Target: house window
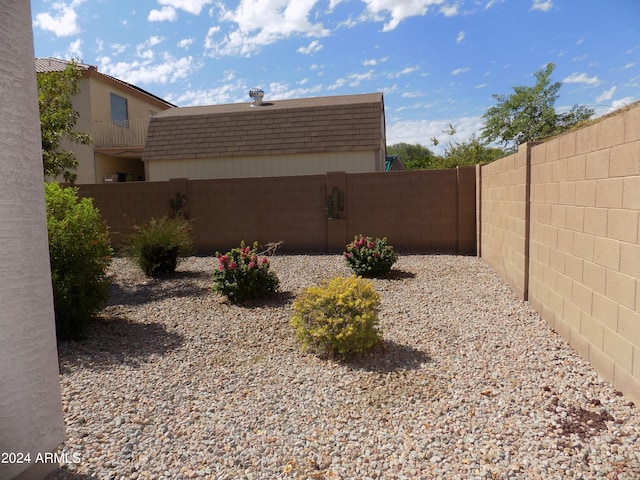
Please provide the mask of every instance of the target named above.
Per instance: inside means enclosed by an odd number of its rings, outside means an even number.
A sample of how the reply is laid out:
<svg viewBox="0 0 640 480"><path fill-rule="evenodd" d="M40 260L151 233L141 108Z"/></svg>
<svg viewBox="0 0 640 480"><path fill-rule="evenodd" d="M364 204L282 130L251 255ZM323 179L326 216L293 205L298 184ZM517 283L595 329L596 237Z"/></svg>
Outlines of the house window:
<svg viewBox="0 0 640 480"><path fill-rule="evenodd" d="M111 92L110 96L111 114L111 118L112 124L118 126L128 128L129 125L127 99L119 96Z"/></svg>

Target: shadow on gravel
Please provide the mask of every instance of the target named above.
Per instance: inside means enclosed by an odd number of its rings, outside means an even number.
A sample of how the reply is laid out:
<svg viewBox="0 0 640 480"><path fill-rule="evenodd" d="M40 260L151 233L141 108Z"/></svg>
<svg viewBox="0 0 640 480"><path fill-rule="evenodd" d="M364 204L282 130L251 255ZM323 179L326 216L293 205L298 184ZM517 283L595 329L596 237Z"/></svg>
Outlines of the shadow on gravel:
<svg viewBox="0 0 640 480"><path fill-rule="evenodd" d="M58 345L61 373L69 373L65 365L74 365L86 368L108 368L115 365L128 365L136 367L148 360L152 356L161 356L183 344L183 336L167 331L162 324L133 322L114 316L107 317L101 316L89 327L88 338L78 342L64 342Z"/></svg>
<svg viewBox="0 0 640 480"><path fill-rule="evenodd" d="M252 309L259 308L279 308L291 302L295 297L292 292L285 291L283 292L277 292L265 298L253 299L249 299L242 302L233 302L228 300L224 300L229 304L242 308Z"/></svg>
<svg viewBox="0 0 640 480"><path fill-rule="evenodd" d="M408 346L385 340L383 353L378 349L357 359L344 362L354 369L363 370L372 372L385 373L404 370L412 370L420 368L421 365L433 361L427 353Z"/></svg>
<svg viewBox="0 0 640 480"><path fill-rule="evenodd" d="M110 287L108 305L139 305L161 300L168 298L175 298L196 297L207 295L210 291L210 286L211 274L207 272L176 272L168 276L157 279L149 279L147 284L131 285L124 286L117 283L112 283ZM203 280L206 280L206 286L201 285Z"/></svg>
<svg viewBox="0 0 640 480"><path fill-rule="evenodd" d="M48 474L43 480L98 480L98 478L90 475L82 474L78 474L70 472L63 467L60 467Z"/></svg>
<svg viewBox="0 0 640 480"><path fill-rule="evenodd" d="M401 270L393 269L383 275L376 277L380 279L395 280L411 279L416 277L416 274L412 272Z"/></svg>

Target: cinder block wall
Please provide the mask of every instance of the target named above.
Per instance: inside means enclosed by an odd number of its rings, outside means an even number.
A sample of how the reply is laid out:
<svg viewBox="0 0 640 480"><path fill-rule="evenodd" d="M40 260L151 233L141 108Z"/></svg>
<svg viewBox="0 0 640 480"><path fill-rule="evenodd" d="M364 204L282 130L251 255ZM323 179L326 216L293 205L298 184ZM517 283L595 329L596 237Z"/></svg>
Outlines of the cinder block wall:
<svg viewBox="0 0 640 480"><path fill-rule="evenodd" d="M78 187L80 196L91 197L110 227L112 243L117 248L133 230L134 225L178 211L193 221L193 238L198 254L208 255L233 248L241 241L266 243L282 241L281 252L342 252L345 246L357 234L385 237L400 251L430 251L475 254L475 168L468 167L440 171L408 171L349 174L342 172L332 172L323 175L205 180L176 179L166 182L152 182L82 185ZM335 190L342 201L333 218L328 218L327 199Z"/></svg>
<svg viewBox="0 0 640 480"><path fill-rule="evenodd" d="M477 169L481 172L477 177L479 203L478 228L481 255L511 287L522 299L527 297L528 247L527 237L528 229L527 223L528 169L527 162L529 145L523 145L517 153Z"/></svg>
<svg viewBox="0 0 640 480"><path fill-rule="evenodd" d="M475 253L475 207L474 189L475 173L472 166L467 168L432 171L407 171L389 172L382 175L376 173L353 175L347 175L347 188L346 207L348 223L347 237L350 241L356 234L368 232L371 236L387 236L391 244L401 246L404 250L417 251L424 250ZM467 181L459 186L458 171L462 171L462 182ZM463 199L462 204L458 200L458 191ZM467 204L471 199L471 211ZM474 181L468 182L470 174Z"/></svg>
<svg viewBox="0 0 640 480"><path fill-rule="evenodd" d="M257 241L262 245L272 242L284 241L281 248L291 251L326 251L327 233L325 206L325 175L291 177L255 178L184 181L189 184L186 193L188 200L189 217L194 221L194 243L199 254L209 255L218 251L227 251L243 240L248 243Z"/></svg>
<svg viewBox="0 0 640 480"><path fill-rule="evenodd" d="M128 183L124 182L109 184L89 184L77 186L79 196L92 198L95 206L99 209L102 216L107 222L109 226L112 245L116 247L120 246L127 235L132 234L134 225L143 223L152 218L159 218L171 211L169 203L171 196L170 182L142 182Z"/></svg>
<svg viewBox="0 0 640 480"><path fill-rule="evenodd" d="M523 145L517 155L529 157L530 189L522 188L522 164L512 156L481 168L478 183L481 254L496 270L525 299L606 379L637 404L640 400L640 103L591 125L539 145ZM512 251L522 245L522 235L526 230L518 219L525 217L530 214L527 257L529 273L523 278L523 260ZM531 200L526 207L528 191Z"/></svg>
<svg viewBox="0 0 640 480"><path fill-rule="evenodd" d="M639 237L640 195L640 103L635 107L574 132L569 133L531 149L531 251L530 302L556 330L605 378L635 401L640 403L640 250Z"/></svg>

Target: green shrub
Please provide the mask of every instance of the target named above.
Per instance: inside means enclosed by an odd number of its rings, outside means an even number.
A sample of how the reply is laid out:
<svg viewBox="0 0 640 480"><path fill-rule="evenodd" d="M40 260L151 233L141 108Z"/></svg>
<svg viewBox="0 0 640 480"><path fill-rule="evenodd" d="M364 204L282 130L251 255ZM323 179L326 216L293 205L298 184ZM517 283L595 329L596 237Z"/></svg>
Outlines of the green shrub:
<svg viewBox="0 0 640 480"><path fill-rule="evenodd" d="M252 247L246 246L243 240L240 245L223 255L217 251L218 264L213 273L213 290L225 295L229 300L241 302L251 298L262 298L275 292L279 285L279 281L275 273L269 270L270 265L268 259L258 253L258 243L254 242Z"/></svg>
<svg viewBox="0 0 640 480"><path fill-rule="evenodd" d="M344 255L346 262L355 274L365 277L374 277L389 272L394 263L397 261L398 257L392 246L388 245L386 237L373 239L358 234L353 241L346 246L346 251Z"/></svg>
<svg viewBox="0 0 640 480"><path fill-rule="evenodd" d="M98 210L94 207L91 199L78 199L76 188L62 188L56 183L46 183L45 188L46 208L52 280L57 337L59 341L72 339L77 340L85 336L88 324L103 306L108 296L108 281L106 275L106 270L111 260L112 252L109 242L107 227L101 218Z"/></svg>
<svg viewBox="0 0 640 480"><path fill-rule="evenodd" d="M325 281L319 285L306 288L293 305L295 313L291 320L297 336L305 348L322 355L334 356L338 355L348 359L382 344L381 332L378 328L378 320L379 296L370 281L354 276L349 278L337 277L329 281Z"/></svg>
<svg viewBox="0 0 640 480"><path fill-rule="evenodd" d="M124 253L135 261L146 275L152 277L160 277L175 272L179 257L190 256L193 252L192 242L190 237L191 223L187 220L181 217L170 218L166 216L158 220L154 219L140 227L134 227L136 231L129 237Z"/></svg>

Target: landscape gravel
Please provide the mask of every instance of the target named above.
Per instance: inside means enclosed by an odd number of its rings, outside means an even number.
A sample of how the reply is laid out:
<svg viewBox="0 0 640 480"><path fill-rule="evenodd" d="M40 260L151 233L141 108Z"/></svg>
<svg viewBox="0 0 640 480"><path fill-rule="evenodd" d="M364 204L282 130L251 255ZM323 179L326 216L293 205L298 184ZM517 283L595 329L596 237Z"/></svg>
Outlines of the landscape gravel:
<svg viewBox="0 0 640 480"><path fill-rule="evenodd" d="M234 305L210 290L215 257L190 257L181 262L175 275L163 280L148 279L127 259L115 258L110 269L112 288L109 302L85 341L60 345L60 375L67 440L57 452L68 459L49 479L521 479L640 479L640 416L636 407L604 380L482 261L474 256L402 255L388 277L371 280L381 296L380 320L385 348L352 362L320 358L302 351L290 325L293 299L305 288L326 278L351 275L340 255L276 255L270 259L281 283L279 293L271 299Z"/></svg>

